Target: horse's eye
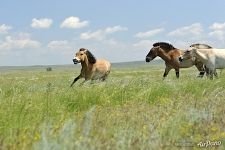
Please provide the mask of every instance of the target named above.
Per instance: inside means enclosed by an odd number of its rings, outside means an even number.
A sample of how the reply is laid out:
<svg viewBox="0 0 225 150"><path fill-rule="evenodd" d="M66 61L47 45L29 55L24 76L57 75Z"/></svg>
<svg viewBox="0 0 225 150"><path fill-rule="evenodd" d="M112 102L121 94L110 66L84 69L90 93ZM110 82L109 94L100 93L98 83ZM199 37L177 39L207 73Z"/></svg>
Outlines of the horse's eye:
<svg viewBox="0 0 225 150"><path fill-rule="evenodd" d="M82 53L81 56L83 55Z"/></svg>

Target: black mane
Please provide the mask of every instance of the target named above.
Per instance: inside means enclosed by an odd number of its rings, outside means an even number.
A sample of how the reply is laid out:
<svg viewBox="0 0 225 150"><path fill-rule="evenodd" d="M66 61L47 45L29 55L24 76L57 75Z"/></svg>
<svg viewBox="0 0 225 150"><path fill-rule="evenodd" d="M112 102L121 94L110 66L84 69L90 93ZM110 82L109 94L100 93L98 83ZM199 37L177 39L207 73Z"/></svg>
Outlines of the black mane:
<svg viewBox="0 0 225 150"><path fill-rule="evenodd" d="M158 43L154 43L153 46L153 47L160 46L162 49L167 50L171 50L176 49L173 45L165 42L156 42Z"/></svg>
<svg viewBox="0 0 225 150"><path fill-rule="evenodd" d="M94 55L87 49L83 48L81 48L80 51L85 51L89 62L92 64L96 63L96 59Z"/></svg>

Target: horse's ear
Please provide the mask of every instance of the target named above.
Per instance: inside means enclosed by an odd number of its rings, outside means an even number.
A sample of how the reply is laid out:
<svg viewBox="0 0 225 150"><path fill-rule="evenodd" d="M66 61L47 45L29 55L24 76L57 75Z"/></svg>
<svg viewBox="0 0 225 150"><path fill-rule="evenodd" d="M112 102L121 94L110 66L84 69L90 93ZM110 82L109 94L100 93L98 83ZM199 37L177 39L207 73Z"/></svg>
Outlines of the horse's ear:
<svg viewBox="0 0 225 150"><path fill-rule="evenodd" d="M92 53L88 50L85 51L85 52L87 56L89 62L92 64L96 63L96 59Z"/></svg>
<svg viewBox="0 0 225 150"><path fill-rule="evenodd" d="M88 49L82 48L81 47L79 51L86 51Z"/></svg>

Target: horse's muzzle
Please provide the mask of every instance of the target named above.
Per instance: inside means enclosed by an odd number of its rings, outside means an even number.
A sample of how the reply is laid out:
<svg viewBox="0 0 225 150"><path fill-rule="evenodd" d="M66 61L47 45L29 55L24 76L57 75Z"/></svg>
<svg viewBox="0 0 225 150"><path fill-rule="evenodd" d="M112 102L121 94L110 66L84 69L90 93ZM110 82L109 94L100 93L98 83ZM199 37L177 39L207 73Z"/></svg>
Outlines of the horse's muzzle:
<svg viewBox="0 0 225 150"><path fill-rule="evenodd" d="M182 62L183 61L183 57L179 57L179 61Z"/></svg>
<svg viewBox="0 0 225 150"><path fill-rule="evenodd" d="M74 64L76 64L80 62L76 59L73 59Z"/></svg>
<svg viewBox="0 0 225 150"><path fill-rule="evenodd" d="M151 60L151 58L150 57L146 57L146 62L150 62Z"/></svg>

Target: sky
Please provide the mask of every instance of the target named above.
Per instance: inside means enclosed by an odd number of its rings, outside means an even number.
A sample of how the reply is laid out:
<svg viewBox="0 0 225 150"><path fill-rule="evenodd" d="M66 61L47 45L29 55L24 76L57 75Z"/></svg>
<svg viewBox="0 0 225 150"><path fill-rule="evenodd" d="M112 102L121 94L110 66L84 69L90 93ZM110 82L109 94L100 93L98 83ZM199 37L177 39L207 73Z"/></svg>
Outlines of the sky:
<svg viewBox="0 0 225 150"><path fill-rule="evenodd" d="M73 64L72 60L76 52L81 48L87 48L94 54L97 59L103 58L113 62L144 61L146 55L152 47L153 43L162 41L170 43L176 47L184 50L194 43L205 43L213 47L220 48L225 48L225 0L190 0L186 1L178 0L114 0L112 1L102 0L21 0L17 1L13 0L1 0L0 11L0 66L15 66L48 65Z"/></svg>

